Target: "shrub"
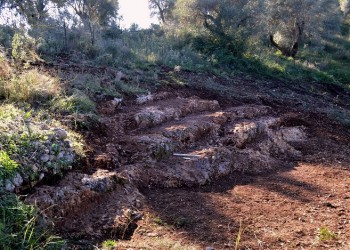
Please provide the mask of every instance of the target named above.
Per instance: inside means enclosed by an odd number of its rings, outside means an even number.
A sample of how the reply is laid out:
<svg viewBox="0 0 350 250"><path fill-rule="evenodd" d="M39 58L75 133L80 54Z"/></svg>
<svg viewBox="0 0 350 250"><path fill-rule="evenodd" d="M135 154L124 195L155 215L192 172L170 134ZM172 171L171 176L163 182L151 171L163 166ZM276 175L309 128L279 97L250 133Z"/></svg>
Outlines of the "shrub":
<svg viewBox="0 0 350 250"><path fill-rule="evenodd" d="M115 240L107 240L103 242L102 245L103 249L107 249L105 250L111 249L115 249L113 248L117 247L118 242Z"/></svg>
<svg viewBox="0 0 350 250"><path fill-rule="evenodd" d="M11 75L12 71L10 66L6 58L6 56L0 46L0 81L8 79ZM0 92L1 94L1 89Z"/></svg>
<svg viewBox="0 0 350 250"><path fill-rule="evenodd" d="M51 109L58 112L63 113L90 113L95 111L96 106L95 104L86 94L79 90L75 90L73 94L74 95L68 96L55 98L51 103Z"/></svg>

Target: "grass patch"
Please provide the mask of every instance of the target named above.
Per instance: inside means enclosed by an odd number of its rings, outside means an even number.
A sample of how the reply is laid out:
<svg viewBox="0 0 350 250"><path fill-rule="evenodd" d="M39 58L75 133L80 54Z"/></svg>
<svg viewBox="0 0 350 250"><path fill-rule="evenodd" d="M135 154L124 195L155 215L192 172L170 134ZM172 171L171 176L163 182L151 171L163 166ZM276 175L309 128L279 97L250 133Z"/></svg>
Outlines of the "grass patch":
<svg viewBox="0 0 350 250"><path fill-rule="evenodd" d="M10 80L6 81L1 81L0 92L1 90L0 96L4 96L8 100L16 102L25 102L29 103L42 102L46 102L54 97L59 95L61 90L58 79L48 75L35 69L31 69L33 70L25 71L20 74L13 76Z"/></svg>
<svg viewBox="0 0 350 250"><path fill-rule="evenodd" d="M27 205L22 202L14 194L0 194L0 249L9 250L38 249L60 250L65 245L65 241L58 237L51 234L50 229L47 229L41 220L40 214L38 212L33 206Z"/></svg>
<svg viewBox="0 0 350 250"><path fill-rule="evenodd" d="M102 245L102 249L106 250L113 249L116 247L117 247L118 243L116 240L107 240L103 242Z"/></svg>
<svg viewBox="0 0 350 250"><path fill-rule="evenodd" d="M337 239L337 238L336 234L331 231L327 226L324 226L320 228L319 231L318 239L321 241L326 241L333 240Z"/></svg>
<svg viewBox="0 0 350 250"><path fill-rule="evenodd" d="M70 96L60 97L53 99L50 105L52 110L63 114L82 113L94 113L96 109L96 104L83 92L79 90L75 90L73 94L73 95Z"/></svg>
<svg viewBox="0 0 350 250"><path fill-rule="evenodd" d="M6 151L0 151L0 181L5 179L6 178L12 178L16 172L18 168L18 164L10 158Z"/></svg>

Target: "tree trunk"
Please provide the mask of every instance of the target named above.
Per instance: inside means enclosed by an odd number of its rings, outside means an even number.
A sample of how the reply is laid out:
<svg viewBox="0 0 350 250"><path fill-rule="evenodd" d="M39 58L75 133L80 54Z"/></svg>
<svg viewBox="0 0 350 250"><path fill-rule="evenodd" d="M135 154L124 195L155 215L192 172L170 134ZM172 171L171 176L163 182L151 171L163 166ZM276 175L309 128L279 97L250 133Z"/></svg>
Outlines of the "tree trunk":
<svg viewBox="0 0 350 250"><path fill-rule="evenodd" d="M274 40L274 39L273 35L270 35L270 40L271 44L281 52L283 56L295 58L296 54L297 54L298 50L299 47L298 42L295 42L291 48L285 48L277 44Z"/></svg>

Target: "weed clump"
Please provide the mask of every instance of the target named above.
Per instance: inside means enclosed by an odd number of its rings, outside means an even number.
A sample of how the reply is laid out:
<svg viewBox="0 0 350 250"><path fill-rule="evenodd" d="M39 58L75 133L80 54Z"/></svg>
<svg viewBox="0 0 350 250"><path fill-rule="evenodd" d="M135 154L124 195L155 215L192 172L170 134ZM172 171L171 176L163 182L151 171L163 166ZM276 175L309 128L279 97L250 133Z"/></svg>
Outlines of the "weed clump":
<svg viewBox="0 0 350 250"><path fill-rule="evenodd" d="M335 233L330 230L329 230L327 226L324 226L319 229L319 234L318 238L320 241L324 241L335 240L337 237Z"/></svg>

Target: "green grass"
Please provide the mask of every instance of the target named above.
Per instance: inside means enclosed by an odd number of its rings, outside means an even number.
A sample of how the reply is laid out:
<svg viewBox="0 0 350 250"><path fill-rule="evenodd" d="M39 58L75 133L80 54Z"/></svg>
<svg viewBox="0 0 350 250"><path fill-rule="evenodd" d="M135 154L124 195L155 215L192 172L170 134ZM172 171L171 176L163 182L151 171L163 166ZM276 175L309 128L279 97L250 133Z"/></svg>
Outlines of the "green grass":
<svg viewBox="0 0 350 250"><path fill-rule="evenodd" d="M49 229L47 229L47 225L44 225L41 216L33 206L27 205L20 201L19 198L12 194L0 194L0 249L9 250L15 250L54 249L62 249L65 243L62 239L56 236L52 235Z"/></svg>
<svg viewBox="0 0 350 250"><path fill-rule="evenodd" d="M1 150L0 153L0 181L3 181L4 179L13 177L16 172L18 169L18 164L10 158L7 152Z"/></svg>
<svg viewBox="0 0 350 250"><path fill-rule="evenodd" d="M107 240L102 243L102 248L108 250L108 249L112 249L116 247L117 247L118 243L116 240Z"/></svg>
<svg viewBox="0 0 350 250"><path fill-rule="evenodd" d="M33 69L34 70L25 71L19 74L14 74L10 80L0 81L0 96L3 96L7 99L14 102L25 102L29 103L40 102L46 102L54 97L59 95L61 88L57 79L43 72Z"/></svg>
<svg viewBox="0 0 350 250"><path fill-rule="evenodd" d="M329 230L327 226L324 226L319 229L319 234L318 239L321 241L326 241L333 240L337 238L336 234L334 233L330 230Z"/></svg>
<svg viewBox="0 0 350 250"><path fill-rule="evenodd" d="M73 94L73 95L61 97L61 96L52 100L50 106L51 106L51 110L57 112L65 114L80 113L94 113L96 108L96 104L83 92L79 90L75 90Z"/></svg>

